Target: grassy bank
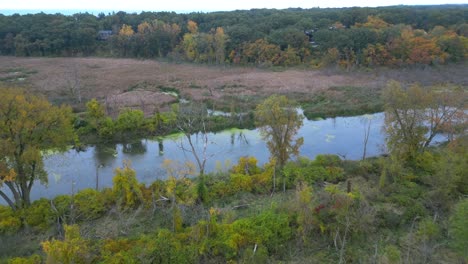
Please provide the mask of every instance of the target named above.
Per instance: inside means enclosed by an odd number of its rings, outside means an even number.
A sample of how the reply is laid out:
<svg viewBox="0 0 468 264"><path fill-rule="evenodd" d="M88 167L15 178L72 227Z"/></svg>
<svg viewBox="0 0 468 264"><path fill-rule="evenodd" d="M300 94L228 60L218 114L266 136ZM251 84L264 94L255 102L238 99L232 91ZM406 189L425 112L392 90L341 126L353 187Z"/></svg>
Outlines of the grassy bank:
<svg viewBox="0 0 468 264"><path fill-rule="evenodd" d="M457 229L466 227L467 211L463 211L468 187L466 176L466 150L461 146L444 146L426 152L413 164L402 164L390 157L367 159L363 161L346 161L331 155L320 155L314 160L303 158L288 163L283 170L275 172L269 163L259 168L255 158L242 158L227 172L218 172L192 179L184 178L182 170L172 170L172 176L166 181L159 180L148 186L136 183L131 168L125 167L116 172L114 188L98 191L87 189L70 196L59 196L51 200L42 199L37 201L26 211L13 212L6 207L0 207L0 243L0 262L13 263L6 259L35 255L29 260L60 260L65 253L76 262L91 263L109 263L134 261L146 263L263 263L306 262L335 263L341 260L347 262L391 262L434 263L463 261L467 256L458 248L466 244L466 238L460 240ZM181 165L171 162L173 169ZM40 241L49 241L41 247ZM72 251L75 246L81 250Z"/></svg>
<svg viewBox="0 0 468 264"><path fill-rule="evenodd" d="M308 119L334 117L341 116L350 116L374 113L383 111L383 102L381 98L381 89L371 89L364 87L358 87L344 86L342 87L332 87L325 91L320 92L315 95L308 101L303 101L302 106L304 110L304 114Z"/></svg>

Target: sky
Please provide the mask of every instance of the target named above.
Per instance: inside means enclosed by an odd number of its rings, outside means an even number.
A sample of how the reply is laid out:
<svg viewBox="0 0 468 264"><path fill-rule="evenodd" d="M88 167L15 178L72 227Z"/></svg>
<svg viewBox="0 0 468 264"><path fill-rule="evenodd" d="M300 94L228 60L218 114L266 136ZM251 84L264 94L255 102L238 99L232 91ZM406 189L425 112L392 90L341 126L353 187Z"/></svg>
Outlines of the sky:
<svg viewBox="0 0 468 264"><path fill-rule="evenodd" d="M281 9L293 7L310 8L318 7L322 8L335 7L365 6L369 7L399 5L427 5L450 4L467 4L468 0L375 0L371 1L365 0L355 0L351 1L335 0L325 0L319 1L305 0L213 0L140 0L135 2L127 0L0 0L0 13L12 13L16 12L21 13L28 11L38 12L43 11L47 13L58 10L74 10L82 12L87 11L93 13L100 11L126 11L130 12L153 11L195 12L226 11L242 9L263 8L272 8Z"/></svg>

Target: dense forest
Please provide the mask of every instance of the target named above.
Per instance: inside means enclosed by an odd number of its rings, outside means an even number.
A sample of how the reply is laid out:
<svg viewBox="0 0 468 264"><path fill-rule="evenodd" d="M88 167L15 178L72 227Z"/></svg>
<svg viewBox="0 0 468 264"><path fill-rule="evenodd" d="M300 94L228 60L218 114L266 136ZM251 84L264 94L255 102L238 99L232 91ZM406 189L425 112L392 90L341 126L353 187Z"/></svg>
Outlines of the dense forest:
<svg viewBox="0 0 468 264"><path fill-rule="evenodd" d="M34 89L34 83L60 74L16 62L17 58L3 58L12 60L0 70L0 165L0 263L17 264L57 263L438 263L466 264L468 259L468 185L467 88L465 78L457 82L442 77L424 82L386 80L382 87L364 82L335 86L331 82L319 89L266 90L260 95L252 91L263 88L256 83L243 85L237 75L232 83L221 81L213 89L180 78L165 76L170 82L137 80L128 87L113 86L99 98L94 88L85 86L86 74L79 75L77 67L64 86L56 85L57 93L74 99L56 102L47 90L52 83L43 83L44 89ZM181 14L162 12L60 15L41 14L0 16L0 56L39 57L20 60L48 60L41 57L104 57L133 59L107 59L102 63L133 62L155 57L165 65L152 64L145 74L183 69L180 61L223 66L219 67L194 65L199 68L223 68L228 64L250 67L228 67L249 72L256 70L280 75L278 71L293 65L298 72L339 72L345 75L367 74L372 68L382 66L383 71L429 70L433 73L443 68L453 76L453 69L465 68L468 51L468 5L406 6L373 8L256 10ZM130 161L125 161L113 171L111 187L99 188L96 168L96 188L75 190L72 180L70 193L50 198L33 199L32 190L38 185L47 185L50 179L44 160L51 153L80 152L100 142L122 142L126 139L171 137L176 133L188 143L179 145L181 160L164 159L161 166L165 174L152 173L150 184L140 183ZM371 157L366 151L370 138L371 118L362 123L362 159L350 160L343 156L328 154L304 157L300 150L304 143L319 140L312 135L298 136L305 119L302 113L311 118L381 112L385 112L382 126L384 155ZM258 140L265 142L269 158L263 165L251 152L212 170L207 169L207 160L215 158L206 151L216 130L231 128L258 128ZM124 107L112 112L107 103L107 94L126 94L134 90L145 91L154 97L175 94L165 105L145 112L143 107ZM225 89L235 94L244 93L238 105L222 98ZM204 91L206 95L178 97L182 89L188 95L191 90ZM98 71L103 67L94 62L89 64L90 71ZM134 74L125 69L120 77L117 82ZM310 75L300 81L307 82L319 75ZM142 72L142 64L129 64ZM223 115L213 115L214 110L224 110ZM33 79L40 70L46 74ZM184 160L189 154L195 162ZM321 66L335 69L315 70ZM82 107L72 108L74 101ZM57 63L55 58L46 63Z"/></svg>
<svg viewBox="0 0 468 264"><path fill-rule="evenodd" d="M465 58L468 48L468 5L448 5L444 6L433 6L327 9L292 9L280 10L258 9L243 11L179 14L168 12L143 12L139 14L120 12L95 16L87 13L81 13L70 16L58 14L0 15L0 54L20 56L101 56L147 58L167 58L171 60L215 64L249 64L265 66L276 65L286 66L303 64L312 66L339 65L348 69L355 66L395 66L419 64L432 65L461 61Z"/></svg>

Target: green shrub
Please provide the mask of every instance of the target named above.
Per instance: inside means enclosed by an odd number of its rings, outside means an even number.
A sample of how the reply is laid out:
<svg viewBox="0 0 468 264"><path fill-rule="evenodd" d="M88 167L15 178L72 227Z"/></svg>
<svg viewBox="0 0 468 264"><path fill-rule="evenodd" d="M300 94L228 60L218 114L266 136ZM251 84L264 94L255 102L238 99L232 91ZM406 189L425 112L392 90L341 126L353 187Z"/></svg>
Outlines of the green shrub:
<svg viewBox="0 0 468 264"><path fill-rule="evenodd" d="M345 179L344 178L345 174L344 173L344 169L340 167L329 166L325 168L326 173L325 174L325 181L331 182L335 183Z"/></svg>
<svg viewBox="0 0 468 264"><path fill-rule="evenodd" d="M127 132L136 131L142 128L145 122L144 115L144 113L140 110L124 109L119 115L115 123L115 127L117 131L122 132Z"/></svg>
<svg viewBox="0 0 468 264"><path fill-rule="evenodd" d="M424 217L427 215L427 211L425 207L419 201L413 200L413 202L409 204L405 207L405 211L403 215L403 220L408 223L412 222L416 217Z"/></svg>
<svg viewBox="0 0 468 264"><path fill-rule="evenodd" d="M311 162L303 167L305 165L298 164L294 162L289 162L291 163L287 163L283 170L283 172L287 179L287 186L293 183L306 182L313 185L317 181L321 181L325 180L327 176L327 172L324 167L312 165Z"/></svg>
<svg viewBox="0 0 468 264"><path fill-rule="evenodd" d="M30 226L38 229L43 231L48 229L50 225L54 222L55 218L54 217L54 213L51 207L50 201L44 198L38 200L33 202L30 207L24 210L25 223Z"/></svg>
<svg viewBox="0 0 468 264"><path fill-rule="evenodd" d="M107 138L108 139L113 137L115 132L115 126L113 121L110 117L106 117L101 120L99 124L98 131L99 136L103 138Z"/></svg>
<svg viewBox="0 0 468 264"><path fill-rule="evenodd" d="M260 169L257 165L258 160L254 157L240 157L238 163L232 167L232 171L236 174L252 175L260 173Z"/></svg>
<svg viewBox="0 0 468 264"><path fill-rule="evenodd" d="M215 182L209 189L210 193L210 196L218 198L222 198L234 194L234 192L230 186L230 185L223 181L217 181L219 182Z"/></svg>
<svg viewBox="0 0 468 264"><path fill-rule="evenodd" d="M101 190L102 198L104 203L104 207L107 208L109 208L117 203L116 198L114 194L114 192L112 188L104 188Z"/></svg>
<svg viewBox="0 0 468 264"><path fill-rule="evenodd" d="M322 155L317 155L314 161L312 161L312 164L324 167L328 167L331 166L336 167L341 165L342 163L342 161L339 156L335 155L327 154L320 154Z"/></svg>
<svg viewBox="0 0 468 264"><path fill-rule="evenodd" d="M93 219L97 218L101 216L105 210L104 198L102 193L98 191L93 189L88 188L80 191L74 196L74 201L79 219L86 220Z"/></svg>
<svg viewBox="0 0 468 264"><path fill-rule="evenodd" d="M441 233L440 227L438 225L432 218L428 218L421 220L416 231L416 237L418 241L423 242L437 239L440 237Z"/></svg>
<svg viewBox="0 0 468 264"><path fill-rule="evenodd" d="M53 209L53 214L56 219L61 219L64 223L68 223L69 218L71 213L71 197L68 195L60 195L55 197L52 201Z"/></svg>
<svg viewBox="0 0 468 264"><path fill-rule="evenodd" d="M456 204L454 211L450 219L449 233L451 238L451 245L461 257L465 258L465 260L468 260L468 226L468 199L465 199Z"/></svg>
<svg viewBox="0 0 468 264"><path fill-rule="evenodd" d="M158 233L154 240L154 247L149 257L153 259L153 263L178 263L182 264L197 263L197 252L195 248L188 243L184 243L184 241L180 239L173 233L165 229L161 229Z"/></svg>
<svg viewBox="0 0 468 264"><path fill-rule="evenodd" d="M10 207L0 205L0 234L11 234L17 232L21 227L21 221L20 219Z"/></svg>
<svg viewBox="0 0 468 264"><path fill-rule="evenodd" d="M396 228L400 225L401 220L401 216L391 210L384 209L380 209L382 210L377 211L376 218L378 227L387 228L391 229Z"/></svg>
<svg viewBox="0 0 468 264"><path fill-rule="evenodd" d="M80 235L79 227L76 225L71 225L69 226L65 225L64 228L65 232L65 236L64 240L57 240L53 239L49 241L42 242L43 249L47 256L46 263L91 263L92 257L90 251L91 251L87 241L83 239Z"/></svg>
<svg viewBox="0 0 468 264"><path fill-rule="evenodd" d="M253 184L252 183L252 177L248 175L240 174L235 173L237 174L231 174L230 177L230 181L229 186L232 190L235 193L243 191L246 192L251 192Z"/></svg>
<svg viewBox="0 0 468 264"><path fill-rule="evenodd" d="M238 246L250 245L248 246L261 245L265 245L270 253L272 253L277 249L284 245L285 242L291 238L292 234L292 230L289 224L289 219L287 214L278 214L271 211L266 211L254 217L239 219L233 223L233 230L235 234L230 238L239 243L243 243Z"/></svg>
<svg viewBox="0 0 468 264"><path fill-rule="evenodd" d="M35 254L31 256L23 258L19 257L14 258L10 259L5 263L9 264L39 264L43 263L41 257L41 256Z"/></svg>
<svg viewBox="0 0 468 264"><path fill-rule="evenodd" d="M117 168L115 171L115 175L113 179L113 193L115 198L118 202L117 203L124 208L128 208L137 206L143 202L143 195L139 186L139 184L136 178L136 174L134 170L130 168L128 164L124 164L124 168Z"/></svg>
<svg viewBox="0 0 468 264"><path fill-rule="evenodd" d="M399 249L394 245L387 245L384 249L384 258L382 262L387 263L400 263L401 261L401 253Z"/></svg>

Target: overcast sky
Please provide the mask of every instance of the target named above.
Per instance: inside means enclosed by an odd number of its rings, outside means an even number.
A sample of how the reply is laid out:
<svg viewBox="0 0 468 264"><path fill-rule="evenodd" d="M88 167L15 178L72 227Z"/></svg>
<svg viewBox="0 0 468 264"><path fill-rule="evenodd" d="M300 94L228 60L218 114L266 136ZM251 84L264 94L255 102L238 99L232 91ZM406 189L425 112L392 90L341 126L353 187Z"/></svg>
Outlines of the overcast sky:
<svg viewBox="0 0 468 264"><path fill-rule="evenodd" d="M112 11L173 11L180 12L203 11L226 11L240 9L263 8L273 8L282 9L292 7L310 8L317 7L325 8L331 7L368 6L370 7L396 5L422 5L445 4L461 4L468 3L468 0L375 0L371 1L361 0L348 1L338 0L324 0L320 1L306 0L231 0L227 1L221 0L141 0L137 1L125 0L0 0L0 13L7 10L12 11L33 10L37 11L58 10L73 10L94 12L98 10Z"/></svg>

